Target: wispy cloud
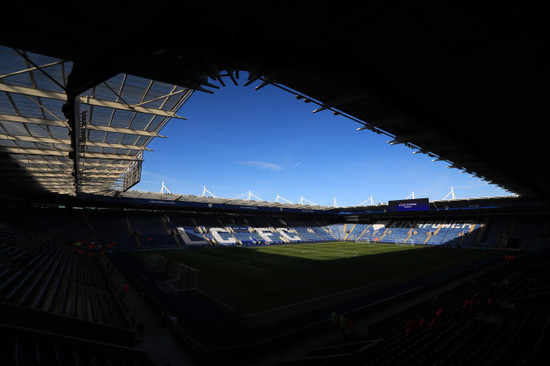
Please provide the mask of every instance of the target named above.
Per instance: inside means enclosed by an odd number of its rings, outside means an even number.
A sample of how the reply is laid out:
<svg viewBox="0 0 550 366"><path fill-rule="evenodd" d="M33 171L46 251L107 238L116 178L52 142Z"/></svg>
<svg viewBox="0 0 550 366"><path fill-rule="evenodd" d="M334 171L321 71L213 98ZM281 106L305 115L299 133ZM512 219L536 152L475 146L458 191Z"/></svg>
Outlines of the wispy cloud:
<svg viewBox="0 0 550 366"><path fill-rule="evenodd" d="M238 164L256 167L262 169L266 169L270 170L277 171L284 169L282 167L276 164L268 162L260 161L239 161Z"/></svg>
<svg viewBox="0 0 550 366"><path fill-rule="evenodd" d="M308 153L307 156L306 156L291 166L292 169L298 168L300 166L306 161L310 158L315 155L320 151L320 148L318 147Z"/></svg>
<svg viewBox="0 0 550 366"><path fill-rule="evenodd" d="M294 169L298 167L304 163L307 159L308 158L306 158L302 159L302 160L298 162L293 165L292 164L292 169Z"/></svg>

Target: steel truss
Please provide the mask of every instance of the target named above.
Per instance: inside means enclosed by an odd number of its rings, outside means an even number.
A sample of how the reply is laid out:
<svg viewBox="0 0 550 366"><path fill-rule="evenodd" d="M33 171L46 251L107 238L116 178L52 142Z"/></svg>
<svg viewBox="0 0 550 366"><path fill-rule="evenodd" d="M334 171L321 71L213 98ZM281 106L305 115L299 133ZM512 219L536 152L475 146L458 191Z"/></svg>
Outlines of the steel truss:
<svg viewBox="0 0 550 366"><path fill-rule="evenodd" d="M140 181L143 151L153 151L146 147L155 138L165 138L159 133L171 118L185 119L176 113L192 94L193 89L167 84L122 73L105 80L78 94L73 94L67 86L73 64L67 61L0 46L0 148L9 154L11 161L0 161L4 171L10 175L12 181L32 181L50 192L74 195L82 193L107 193L115 191L126 191Z"/></svg>

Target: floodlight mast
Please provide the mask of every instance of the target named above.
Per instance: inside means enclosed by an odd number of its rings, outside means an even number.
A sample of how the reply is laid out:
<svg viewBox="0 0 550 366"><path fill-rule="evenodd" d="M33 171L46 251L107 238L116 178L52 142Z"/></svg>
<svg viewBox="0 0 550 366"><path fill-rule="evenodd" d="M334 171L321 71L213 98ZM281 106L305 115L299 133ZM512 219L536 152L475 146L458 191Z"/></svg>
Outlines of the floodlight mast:
<svg viewBox="0 0 550 366"><path fill-rule="evenodd" d="M300 204L300 205L304 205L304 202L306 202L310 204L311 205L317 206L315 205L318 205L306 199L302 196L301 195Z"/></svg>
<svg viewBox="0 0 550 366"><path fill-rule="evenodd" d="M162 183L160 193L166 193L163 191L165 191L170 194L171 194L171 192L166 186L163 180Z"/></svg>
<svg viewBox="0 0 550 366"><path fill-rule="evenodd" d="M277 197L275 201L276 202L280 202L278 201L282 200L288 203L292 204L294 203L290 201L279 195L279 193L277 193Z"/></svg>
<svg viewBox="0 0 550 366"><path fill-rule="evenodd" d="M371 205L374 205L373 196L371 195L368 199L360 203L358 206L361 206L368 202L370 206Z"/></svg>
<svg viewBox="0 0 550 366"><path fill-rule="evenodd" d="M443 198L443 200L447 200L450 195L451 198L449 199L453 200L457 199L456 198L454 191L454 189L452 186L451 189L449 193Z"/></svg>
<svg viewBox="0 0 550 366"><path fill-rule="evenodd" d="M203 187L203 192L201 196L202 197L206 197L207 192L212 197L216 198L216 196L208 190L207 189L205 185Z"/></svg>
<svg viewBox="0 0 550 366"><path fill-rule="evenodd" d="M415 199L414 191L405 199Z"/></svg>
<svg viewBox="0 0 550 366"><path fill-rule="evenodd" d="M265 201L259 197L251 192L251 190L249 190L247 200L249 201L253 199L251 198L255 198L261 201Z"/></svg>

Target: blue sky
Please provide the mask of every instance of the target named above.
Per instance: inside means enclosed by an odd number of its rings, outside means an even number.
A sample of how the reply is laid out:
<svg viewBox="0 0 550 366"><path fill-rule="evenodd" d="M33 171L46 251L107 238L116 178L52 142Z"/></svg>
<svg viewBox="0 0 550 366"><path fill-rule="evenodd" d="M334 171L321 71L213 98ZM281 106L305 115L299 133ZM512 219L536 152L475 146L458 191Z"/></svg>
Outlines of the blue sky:
<svg viewBox="0 0 550 366"><path fill-rule="evenodd" d="M427 197L431 200L443 199L453 186L456 198L502 196L510 193L457 170L447 168L447 162L432 162L431 158L423 154L412 154L413 150L403 145L388 145L389 137L366 130L356 131L360 124L342 116L335 116L329 111L311 113L318 105L297 100L294 95L271 85L254 90L259 83L243 86L247 77L242 73L237 87L229 80L212 94L196 91L177 113L188 120L172 120L160 131L167 139L156 138L148 146L154 152L145 152L141 182L133 190L160 192L162 180L172 193L201 195L204 186L218 197L246 198L249 191L266 201L275 201L277 194L292 202L299 202L302 196L314 204L333 205L334 196L339 206L348 206L360 204L372 195L374 203L385 203L390 200L407 198L413 191L416 198Z"/></svg>

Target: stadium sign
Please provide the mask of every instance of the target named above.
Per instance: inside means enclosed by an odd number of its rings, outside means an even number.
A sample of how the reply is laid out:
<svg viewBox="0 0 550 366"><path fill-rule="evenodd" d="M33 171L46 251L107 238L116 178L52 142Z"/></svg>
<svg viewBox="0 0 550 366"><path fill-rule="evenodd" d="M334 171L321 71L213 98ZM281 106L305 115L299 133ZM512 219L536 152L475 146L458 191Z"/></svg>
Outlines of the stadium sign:
<svg viewBox="0 0 550 366"><path fill-rule="evenodd" d="M388 201L388 211L393 212L416 211L424 211L429 210L429 198L421 198L419 199L398 200Z"/></svg>

